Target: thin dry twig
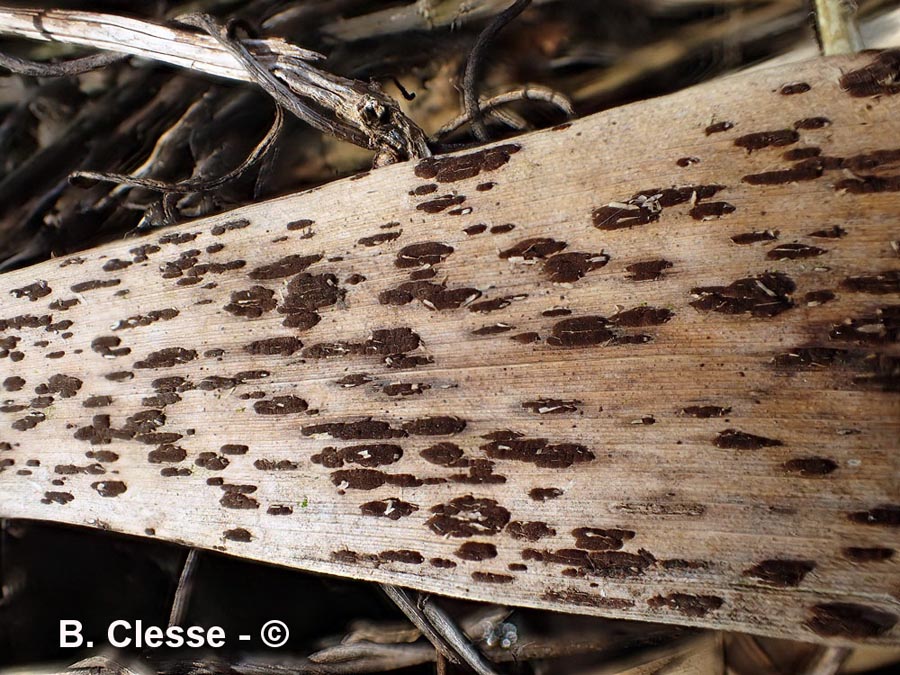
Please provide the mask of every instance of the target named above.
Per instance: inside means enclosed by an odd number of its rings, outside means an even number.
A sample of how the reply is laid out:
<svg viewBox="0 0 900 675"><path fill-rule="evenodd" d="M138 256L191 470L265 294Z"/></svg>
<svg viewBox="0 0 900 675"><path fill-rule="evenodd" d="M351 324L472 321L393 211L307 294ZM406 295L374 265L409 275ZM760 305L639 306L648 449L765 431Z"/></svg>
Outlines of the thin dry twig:
<svg viewBox="0 0 900 675"><path fill-rule="evenodd" d="M399 669L435 660L435 651L432 646L425 643L417 644L380 644L372 642L358 642L350 644L342 644L326 648L310 655L308 660L316 664L331 666L331 672L353 672L360 673Z"/></svg>
<svg viewBox="0 0 900 675"><path fill-rule="evenodd" d="M5 559L6 533L6 518L0 518L0 608L9 602L9 592L7 588L4 571L5 567L4 563Z"/></svg>
<svg viewBox="0 0 900 675"><path fill-rule="evenodd" d="M75 58L55 63L46 63L29 60L7 54L0 53L0 66L16 74L35 77L60 77L77 75L110 65L130 57L126 54L112 53L102 53Z"/></svg>
<svg viewBox="0 0 900 675"><path fill-rule="evenodd" d="M569 99L562 94L547 87L532 84L479 101L479 107L482 113L497 114L496 108L513 102L525 100L542 102L554 106L560 110L569 118L574 116L575 112ZM445 124L434 134L434 138L439 139L455 131L472 119L466 111Z"/></svg>
<svg viewBox="0 0 900 675"><path fill-rule="evenodd" d="M349 41L394 34L407 31L432 30L448 27L454 28L470 22L487 18L500 11L509 4L509 0L418 0L401 6L378 10L358 16L338 19L324 26L323 31L332 37L344 41ZM285 20L302 11L302 8L292 7L266 21L268 23ZM538 0L539 4L553 0Z"/></svg>
<svg viewBox="0 0 900 675"><path fill-rule="evenodd" d="M423 596L419 603L420 608L430 624L453 648L465 662L471 668L479 675L496 675L496 671L492 668L476 648L472 644L453 620L430 596Z"/></svg>
<svg viewBox="0 0 900 675"><path fill-rule="evenodd" d="M399 587L387 584L379 584L385 593L421 632L424 637L434 646L438 653L442 654L446 659L455 664L460 664L461 660L447 641L438 633L418 606L409 596L406 590Z"/></svg>
<svg viewBox="0 0 900 675"><path fill-rule="evenodd" d="M194 576L199 555L197 548L190 548L185 560L173 600L168 621L168 626L180 626L183 622L192 590L195 576Z"/></svg>
<svg viewBox="0 0 900 675"><path fill-rule="evenodd" d="M818 649L802 672L802 675L834 675L839 672L845 661L848 659L852 652L851 648L836 646L829 646Z"/></svg>
<svg viewBox="0 0 900 675"><path fill-rule="evenodd" d="M469 119L473 133L479 141L487 142L489 137L479 102L477 80L485 52L491 43L502 29L518 16L531 4L531 0L516 0L512 5L496 16L480 34L467 59L463 82L463 98L464 108Z"/></svg>

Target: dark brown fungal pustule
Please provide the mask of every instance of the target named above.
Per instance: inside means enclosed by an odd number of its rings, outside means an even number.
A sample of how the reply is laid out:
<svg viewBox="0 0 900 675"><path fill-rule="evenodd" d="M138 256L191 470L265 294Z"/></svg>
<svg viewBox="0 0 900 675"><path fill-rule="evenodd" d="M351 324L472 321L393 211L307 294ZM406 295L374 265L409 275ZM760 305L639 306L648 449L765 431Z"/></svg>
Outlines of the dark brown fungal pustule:
<svg viewBox="0 0 900 675"><path fill-rule="evenodd" d="M191 361L197 358L197 354L196 350L179 347L172 347L149 353L145 359L134 362L134 368L139 369L149 369L166 368Z"/></svg>
<svg viewBox="0 0 900 675"><path fill-rule="evenodd" d="M821 305L836 299L836 294L832 291L823 289L821 290L810 291L804 294L803 298L803 302L809 307Z"/></svg>
<svg viewBox="0 0 900 675"><path fill-rule="evenodd" d="M581 527L573 530L572 534L575 538L577 548L592 551L620 550L625 542L634 538L635 532L630 530Z"/></svg>
<svg viewBox="0 0 900 675"><path fill-rule="evenodd" d="M505 531L515 539L534 542L544 538L554 537L557 533L555 529L544 522L540 521L514 521L509 523Z"/></svg>
<svg viewBox="0 0 900 675"><path fill-rule="evenodd" d="M769 250L766 255L767 259L778 260L791 260L815 257L825 254L827 250L814 246L798 243L786 243Z"/></svg>
<svg viewBox="0 0 900 675"><path fill-rule="evenodd" d="M875 563L890 560L894 557L896 550L886 547L846 547L842 549L843 555L848 559L856 563Z"/></svg>
<svg viewBox="0 0 900 675"><path fill-rule="evenodd" d="M795 121L793 125L795 129L809 130L820 129L831 125L831 121L825 117L809 117L811 118L806 118Z"/></svg>
<svg viewBox="0 0 900 675"><path fill-rule="evenodd" d="M507 163L512 155L520 151L521 145L509 143L491 148L461 155L441 158L430 158L423 160L416 165L414 172L417 177L425 179L432 179L439 183L455 182L475 177L483 172L495 171Z"/></svg>
<svg viewBox="0 0 900 675"><path fill-rule="evenodd" d="M131 347L120 347L122 340L116 336L102 336L93 339L91 343L91 349L95 352L106 358L114 358L127 355L131 353Z"/></svg>
<svg viewBox="0 0 900 675"><path fill-rule="evenodd" d="M782 156L785 160L792 161L798 161L817 157L822 154L821 148L817 147L807 147L805 148L796 148L785 151Z"/></svg>
<svg viewBox="0 0 900 675"><path fill-rule="evenodd" d="M562 591L548 590L542 596L545 600L586 607L595 607L605 609L610 609L619 610L633 607L636 603L633 599L610 597L605 595L595 594L577 590L566 590Z"/></svg>
<svg viewBox="0 0 900 675"><path fill-rule="evenodd" d="M226 311L237 316L252 319L259 318L262 314L275 308L274 291L258 285L245 290L232 292L230 302L223 307Z"/></svg>
<svg viewBox="0 0 900 675"><path fill-rule="evenodd" d="M187 243L196 239L200 232L171 232L160 237L156 242L161 245L170 244L178 245Z"/></svg>
<svg viewBox="0 0 900 675"><path fill-rule="evenodd" d="M592 576L615 579L625 579L643 576L656 562L656 558L646 550L640 549L635 553L616 551L588 551L574 548L554 550L527 548L522 551L523 560L566 566L562 575L575 578Z"/></svg>
<svg viewBox="0 0 900 675"><path fill-rule="evenodd" d="M497 557L497 549L494 544L487 542L481 542L469 541L462 544L456 549L455 554L458 558L468 561L481 561Z"/></svg>
<svg viewBox="0 0 900 675"><path fill-rule="evenodd" d="M360 238L357 243L364 246L371 247L396 240L401 236L403 230L398 230L396 231L383 232Z"/></svg>
<svg viewBox="0 0 900 675"><path fill-rule="evenodd" d="M497 225L490 227L490 234L502 234L510 232L515 229L516 225L512 223L504 223L506 224Z"/></svg>
<svg viewBox="0 0 900 675"><path fill-rule="evenodd" d="M402 425L403 431L409 434L416 435L432 436L437 435L451 435L461 433L466 427L467 421L454 416L433 416L412 420L407 422Z"/></svg>
<svg viewBox="0 0 900 675"><path fill-rule="evenodd" d="M382 471L371 469L346 469L332 472L330 477L333 484L340 490L361 490L365 491L378 489L384 485L390 485L405 488L411 488L423 485L424 481L410 474L390 474Z"/></svg>
<svg viewBox="0 0 900 675"><path fill-rule="evenodd" d="M838 469L838 464L833 459L821 457L804 457L789 460L782 465L785 471L805 477L825 476L832 473Z"/></svg>
<svg viewBox="0 0 900 675"><path fill-rule="evenodd" d="M877 53L868 65L847 72L840 78L840 86L849 95L856 98L874 97L883 95L890 96L900 93L900 50L892 49Z"/></svg>
<svg viewBox="0 0 900 675"><path fill-rule="evenodd" d="M366 444L362 445L347 446L342 448L327 447L320 453L316 454L311 457L312 462L328 468L341 468L346 463L355 464L369 468L393 464L399 461L403 455L403 448L394 444Z"/></svg>
<svg viewBox="0 0 900 675"><path fill-rule="evenodd" d="M304 436L335 438L345 440L368 439L386 439L404 437L408 435L405 430L392 427L389 422L368 418L353 422L338 422L304 426L301 431Z"/></svg>
<svg viewBox="0 0 900 675"><path fill-rule="evenodd" d="M285 327L303 330L310 328L319 323L321 317L317 310L332 306L342 301L346 295L346 291L338 285L338 278L332 273L314 274L304 272L294 276L288 284L284 299L278 306L278 313L288 315L282 323Z"/></svg>
<svg viewBox="0 0 900 675"><path fill-rule="evenodd" d="M598 316L585 316L563 320L553 325L551 336L546 340L549 345L560 347L581 347L608 344L615 340L616 336L611 327L610 321L604 317Z"/></svg>
<svg viewBox="0 0 900 675"><path fill-rule="evenodd" d="M537 259L544 259L566 248L567 243L547 237L539 237L522 240L510 248L500 251L499 258L506 260L514 260L531 261Z"/></svg>
<svg viewBox="0 0 900 675"><path fill-rule="evenodd" d="M234 528L223 531L223 537L227 540L239 542L249 542L253 540L251 532L244 528Z"/></svg>
<svg viewBox="0 0 900 675"><path fill-rule="evenodd" d="M174 308L166 308L158 310L153 310L142 315L135 315L119 321L119 322L112 327L113 331L136 328L150 325L158 321L168 321L173 319L179 315L179 311Z"/></svg>
<svg viewBox="0 0 900 675"><path fill-rule="evenodd" d="M722 598L710 595L696 595L684 593L672 593L666 596L657 595L650 598L647 603L652 609L666 607L688 616L699 617L705 616L710 612L720 609L725 602Z"/></svg>
<svg viewBox="0 0 900 675"><path fill-rule="evenodd" d="M52 289L45 280L41 280L19 288L13 288L8 293L15 298L27 298L29 301L34 302L52 293Z"/></svg>
<svg viewBox="0 0 900 675"><path fill-rule="evenodd" d="M731 412L732 408L712 405L707 405L703 406L688 406L682 409L679 414L690 417L701 418L725 417Z"/></svg>
<svg viewBox="0 0 900 675"><path fill-rule="evenodd" d="M792 587L800 585L807 575L815 569L816 565L814 561L791 559L770 559L759 562L743 572L743 576L755 579L772 586L781 587Z"/></svg>
<svg viewBox="0 0 900 675"><path fill-rule="evenodd" d="M494 324L486 325L472 331L472 334L477 336L492 335L507 332L514 329L516 326L504 323L498 323Z"/></svg>
<svg viewBox="0 0 900 675"><path fill-rule="evenodd" d="M476 498L469 495L452 499L448 503L435 505L429 510L434 515L425 523L436 534L443 536L466 538L474 536L484 536L497 535L509 522L511 513L494 500L486 498Z"/></svg>
<svg viewBox="0 0 900 675"><path fill-rule="evenodd" d="M790 295L797 289L794 281L784 273L774 272L752 277L739 279L727 286L696 287L691 289L691 293L696 299L689 304L700 311L710 311L728 314L742 314L747 313L755 317L771 317L791 309L794 305Z"/></svg>
<svg viewBox="0 0 900 675"><path fill-rule="evenodd" d="M621 327L641 327L661 325L670 321L674 314L671 310L664 308L658 308L646 306L642 306L627 310L623 310L609 317L609 322L613 325Z"/></svg>
<svg viewBox="0 0 900 675"><path fill-rule="evenodd" d="M737 138L734 142L736 146L744 148L749 152L755 151L770 147L780 147L796 143L799 139L799 135L795 129L782 129L780 130L767 131L748 134Z"/></svg>
<svg viewBox="0 0 900 675"><path fill-rule="evenodd" d="M900 292L900 271L894 270L889 270L872 275L849 276L841 281L841 288L851 292L873 294L879 295Z"/></svg>
<svg viewBox="0 0 900 675"><path fill-rule="evenodd" d="M900 527L900 505L890 504L883 504L865 511L859 511L850 513L846 516L852 522L865 525L893 527Z"/></svg>
<svg viewBox="0 0 900 675"><path fill-rule="evenodd" d="M725 187L721 185L709 184L705 185L692 185L664 188L655 188L640 191L624 202L613 202L595 209L591 214L594 226L601 230L615 230L632 227L658 221L664 209L689 202L694 203L697 210L701 201L711 198ZM726 210L725 206L711 208Z"/></svg>
<svg viewBox="0 0 900 675"><path fill-rule="evenodd" d="M783 95L787 96L801 94L811 91L811 86L805 82L796 82L794 83L789 83L782 86L779 91Z"/></svg>
<svg viewBox="0 0 900 675"><path fill-rule="evenodd" d="M226 457L218 455L214 452L201 452L195 460L194 464L199 467L212 471L222 471L230 464L230 460Z"/></svg>
<svg viewBox="0 0 900 675"><path fill-rule="evenodd" d="M90 280L73 284L70 288L71 291L77 293L83 293L98 289L117 286L121 283L121 279L107 279L105 280Z"/></svg>
<svg viewBox="0 0 900 675"><path fill-rule="evenodd" d="M311 265L322 259L321 255L316 254L314 255L288 255L274 262L254 269L249 272L248 277L254 280L268 280L279 279L297 274L304 271Z"/></svg>
<svg viewBox="0 0 900 675"><path fill-rule="evenodd" d="M825 169L825 163L821 158L816 157L800 161L792 167L787 169L767 171L743 176L741 180L745 183L756 186L781 185L797 182L813 181L823 176Z"/></svg>
<svg viewBox="0 0 900 675"><path fill-rule="evenodd" d="M301 465L297 462L285 459L281 460L261 459L256 459L253 464L254 468L260 471L292 471L297 470Z"/></svg>
<svg viewBox="0 0 900 675"><path fill-rule="evenodd" d="M461 467L468 466L468 460L463 460L464 453L462 449L454 443L448 442L440 442L425 449L420 452L421 457L430 463L447 467Z"/></svg>
<svg viewBox="0 0 900 675"><path fill-rule="evenodd" d="M775 447L783 445L782 441L733 429L728 429L719 432L714 441L715 446L723 449L746 450L754 450L769 447Z"/></svg>
<svg viewBox="0 0 900 675"><path fill-rule="evenodd" d="M250 221L247 219L237 219L216 225L211 228L210 233L214 236L220 236L231 231L243 229L250 226Z"/></svg>
<svg viewBox="0 0 900 675"><path fill-rule="evenodd" d="M117 497L127 491L127 487L125 483L121 481L100 481L98 482L91 483L91 487L102 497L112 498Z"/></svg>
<svg viewBox="0 0 900 675"><path fill-rule="evenodd" d="M419 552L405 549L399 550L391 550L383 551L378 554L378 562L389 562L419 565L424 563L424 558Z"/></svg>
<svg viewBox="0 0 900 675"><path fill-rule="evenodd" d="M367 516L387 518L391 520L397 520L410 515L420 508L416 505L402 500L398 498L390 498L386 499L367 502L360 505L360 510L362 514Z"/></svg>
<svg viewBox="0 0 900 675"><path fill-rule="evenodd" d="M730 121L718 121L720 122L713 123L709 125L705 128L705 134L709 136L713 134L720 133L730 130L734 127L734 123Z"/></svg>
<svg viewBox="0 0 900 675"><path fill-rule="evenodd" d="M299 339L292 336L282 336L256 340L244 346L244 351L250 354L272 356L270 355L289 356L300 350L303 344Z"/></svg>
<svg viewBox="0 0 900 675"><path fill-rule="evenodd" d="M435 214L440 213L454 206L460 205L466 201L466 197L462 195L456 195L449 194L418 204L416 209L429 214Z"/></svg>
<svg viewBox="0 0 900 675"><path fill-rule="evenodd" d="M468 305L468 311L486 313L501 310L511 305L514 301L523 299L528 296L522 295L507 296L475 302Z"/></svg>
<svg viewBox="0 0 900 675"><path fill-rule="evenodd" d="M563 491L558 488L533 488L528 491L528 496L537 502L543 502L563 496Z"/></svg>
<svg viewBox="0 0 900 675"><path fill-rule="evenodd" d="M577 412L583 401L575 399L568 400L545 398L535 400L522 402L522 407L536 414L560 414Z"/></svg>
<svg viewBox="0 0 900 675"><path fill-rule="evenodd" d="M655 260L642 261L630 264L624 268L629 274L625 277L631 281L655 281L662 278L664 270L672 268L673 263L667 260L659 259Z"/></svg>
<svg viewBox="0 0 900 675"><path fill-rule="evenodd" d="M501 584L508 584L514 582L515 578L509 575L503 574L480 571L474 571L471 575L473 580L484 583Z"/></svg>
<svg viewBox="0 0 900 675"><path fill-rule="evenodd" d="M698 204L691 209L689 213L693 219L703 221L718 218L728 214L732 213L737 209L732 204L722 201L716 201L714 202L703 202Z"/></svg>
<svg viewBox="0 0 900 675"><path fill-rule="evenodd" d="M37 385L33 391L38 395L57 394L64 398L70 398L76 395L83 385L83 381L76 377L63 374L56 374L48 378L47 382Z"/></svg>
<svg viewBox="0 0 900 675"><path fill-rule="evenodd" d="M837 637L855 639L862 639L885 634L896 625L898 617L894 614L862 604L841 602L830 602L815 605L810 608L810 617L805 624L812 632L824 637Z"/></svg>
<svg viewBox="0 0 900 675"><path fill-rule="evenodd" d="M596 459L595 453L585 446L577 443L551 443L547 438L526 438L510 435L481 446L481 448L489 458L500 460L509 460L530 463L543 468L567 468L580 463L590 462Z"/></svg>
<svg viewBox="0 0 900 675"><path fill-rule="evenodd" d="M306 401L299 397L291 395L284 395L282 396L275 396L270 399L255 402L253 406L254 411L260 415L287 415L305 412L309 407Z"/></svg>
<svg viewBox="0 0 900 675"><path fill-rule="evenodd" d="M83 407L90 408L105 407L111 405L113 401L112 397L108 395L95 395L87 398L82 402Z"/></svg>
<svg viewBox="0 0 900 675"><path fill-rule="evenodd" d="M480 297L482 292L477 289L464 287L458 288L449 288L442 283L438 284L426 281L411 281L400 284L397 288L386 290L379 294L378 299L381 304L398 306L408 304L414 300L418 300L427 308L434 311L442 311L462 308L469 305Z"/></svg>
<svg viewBox="0 0 900 675"><path fill-rule="evenodd" d="M604 253L567 252L554 254L543 263L543 273L552 281L558 283L573 283L584 277L587 273L604 267L609 261L610 257Z"/></svg>

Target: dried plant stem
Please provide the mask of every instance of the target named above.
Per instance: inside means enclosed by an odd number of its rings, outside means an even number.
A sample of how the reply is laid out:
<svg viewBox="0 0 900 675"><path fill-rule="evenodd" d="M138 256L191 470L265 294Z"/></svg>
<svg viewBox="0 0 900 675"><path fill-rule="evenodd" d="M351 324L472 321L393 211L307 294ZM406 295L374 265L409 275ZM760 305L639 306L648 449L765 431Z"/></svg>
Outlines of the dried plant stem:
<svg viewBox="0 0 900 675"><path fill-rule="evenodd" d="M318 53L303 49L277 38L258 40L234 40L209 17L194 15L185 19L211 34L203 35L143 21L106 14L57 10L16 9L0 7L0 34L83 45L152 59L207 74L259 84L282 105L319 130L378 152L379 164L431 155L424 134L400 109L396 103L375 85L334 75L310 65L322 58Z"/></svg>
<svg viewBox="0 0 900 675"><path fill-rule="evenodd" d="M857 8L855 2L851 0L814 0L817 30L823 55L827 56L854 53L862 50L864 46L855 17Z"/></svg>
<svg viewBox="0 0 900 675"><path fill-rule="evenodd" d="M0 34L11 35L42 41L55 41L143 57L215 76L250 82L254 80L233 54L212 37L126 17L100 13L58 10L23 9L0 7ZM248 40L244 42L253 52L266 52L273 58L289 56L306 60L318 60L320 55L277 40Z"/></svg>
<svg viewBox="0 0 900 675"><path fill-rule="evenodd" d="M183 623L192 589L194 580L194 573L196 569L198 558L198 549L191 547L184 562L170 612L168 626L179 626Z"/></svg>
<svg viewBox="0 0 900 675"><path fill-rule="evenodd" d="M407 590L388 584L380 584L383 591L432 644L439 653L452 663L457 664L461 662L459 657L454 650L434 628L418 605L409 596Z"/></svg>
<svg viewBox="0 0 900 675"><path fill-rule="evenodd" d="M18 74L36 77L52 77L77 75L92 70L106 66L124 59L127 55L112 53L101 53L50 64L32 61L5 54L0 54L0 66Z"/></svg>
<svg viewBox="0 0 900 675"><path fill-rule="evenodd" d="M896 51L824 59L736 76L475 151L392 167L180 226L140 242L120 241L1 276L4 404L0 456L0 515L102 527L271 563L498 604L752 632L836 644L900 644L896 578L884 557L900 548L897 527L896 300L900 284L892 242L900 199L891 150L900 130ZM103 459L103 477L86 468L58 483L57 466L84 467L86 451Z"/></svg>
<svg viewBox="0 0 900 675"><path fill-rule="evenodd" d="M549 88L538 85L526 85L520 88L494 96L488 99L482 98L478 104L482 114L487 113L499 116L496 108L513 102L525 100L542 102L556 107L568 117L574 117L575 113L571 103L566 96ZM442 126L433 136L438 139L457 130L467 122L472 121L468 112L464 112Z"/></svg>

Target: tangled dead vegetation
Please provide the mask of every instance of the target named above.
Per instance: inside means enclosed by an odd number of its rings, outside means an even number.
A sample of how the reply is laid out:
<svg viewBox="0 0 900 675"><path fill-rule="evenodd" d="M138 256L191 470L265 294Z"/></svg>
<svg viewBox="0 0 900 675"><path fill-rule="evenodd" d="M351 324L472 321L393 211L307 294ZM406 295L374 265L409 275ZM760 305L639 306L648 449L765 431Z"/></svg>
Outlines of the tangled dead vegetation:
<svg viewBox="0 0 900 675"><path fill-rule="evenodd" d="M379 5L355 0L154 3L138 9L110 0L40 9L0 8L0 96L0 260L5 276L2 324L3 421L25 445L0 440L1 516L43 517L40 508L59 509L61 522L89 524L95 533L21 519L3 521L0 533L0 668L63 660L59 672L218 672L815 673L886 672L897 659L891 575L897 506L874 501L890 498L889 415L896 385L896 275L882 230L896 187L897 151L876 135L896 126L872 112L872 148L841 126L869 99L896 101L896 52L844 65L843 75L786 79L766 93L792 111L839 80L832 113L795 115L776 127L740 128L742 111L702 122L696 138L724 149L716 160L684 153L647 172L715 172L726 179L648 188L618 150L593 176L603 187L589 206L577 189L546 213L510 189L518 185L533 197L597 162L552 159L551 142L515 138L537 128L584 134L597 148L607 140L575 119L606 109L630 140L635 132L615 110L775 58L816 40L807 7L795 2L654 0L590 3L429 0ZM744 473L764 483L772 466L799 491L783 504L741 493L732 502L667 496L657 504L623 497L616 518L646 525L599 528L571 510L550 523L509 516L564 501L555 483L508 498L525 478L569 470L589 476L603 454L588 436L625 449L636 432L680 458L682 430L697 430L707 452L738 455ZM267 653L259 640L215 653L61 651L54 630L62 614L100 625L123 613L167 625L224 624L231 633L279 615L295 631L286 649ZM694 395L669 411L662 364L640 375L656 385L622 386L612 406L579 381L578 354L602 350L607 365L594 379L636 377L628 353L691 344L684 316L698 317L730 338L778 325L764 346L707 363L708 345L678 353L684 367L723 396ZM849 537L841 549L782 560L767 543L723 552L704 542L715 562L659 553L666 523L690 524L705 515L707 502L724 509L717 530L738 542L753 521L790 537L815 539L810 523L841 517L820 539ZM205 525L180 529L85 504L126 503L140 489L146 464L156 483L210 476L201 487L232 520L221 523L197 500ZM816 455L797 453L753 406L809 395L816 422L836 437ZM750 224L753 189L779 195L799 184L798 201L859 199L851 238L828 210L817 211L817 226L763 212ZM238 431L246 415L268 422L254 431L257 443L291 415L304 420L296 435L318 451L309 457L274 447L268 456L215 434ZM822 45L843 52L859 45L843 3L816 2ZM261 514L273 520L317 513L308 540L289 551L266 546ZM513 370L549 356L569 374L519 389L499 369L511 353ZM495 601L475 603L401 590L395 583L441 592L402 571L425 565L455 579L446 592ZM264 199L312 190L354 174L376 206L342 203L336 188L260 206ZM275 486L298 470L328 497L273 500L259 476ZM225 558L209 549L390 584L378 586ZM843 479L853 452L867 452L863 477L817 499L814 484ZM327 524L346 516L372 525L380 551ZM691 253L644 236L658 222L675 222ZM652 158L665 124L660 121L627 149L628 157ZM208 337L214 324L281 329L278 335ZM453 332L493 360L462 383L473 349L454 350ZM402 224L378 210L393 186L409 204ZM870 423L865 449L850 427L831 422L823 409ZM754 272L712 274L708 256L732 256ZM500 499L452 493L421 506L413 495L445 485ZM570 226L578 218L612 247L591 249ZM891 2L859 2L863 33ZM188 424L178 413L189 408L219 416L219 426ZM546 608L658 620L667 624L555 614ZM430 558L412 534L400 545L412 521L427 533ZM678 483L702 494L703 465ZM489 413L510 395L511 427ZM561 570L567 585L546 586L537 571ZM113 450L147 443L136 465ZM287 217L292 203L316 208L316 218ZM431 414L430 406L473 405L465 414ZM353 306L370 308L336 325L332 315ZM81 372L90 359L129 366ZM164 228L242 208L196 227ZM571 535L574 549L533 543ZM28 454L37 435L46 433L41 461ZM791 416L789 438L814 437ZM260 207L273 231L258 241ZM274 381L258 366L285 361ZM375 470L401 460L412 474ZM341 399L366 418L335 413ZM52 469L53 487L30 488ZM778 530L799 509L801 524ZM234 394L240 409L217 409ZM591 285L602 274L615 291ZM288 242L290 255L266 255ZM557 167L544 181L536 166Z"/></svg>

